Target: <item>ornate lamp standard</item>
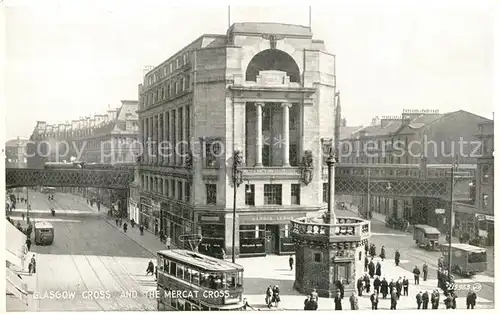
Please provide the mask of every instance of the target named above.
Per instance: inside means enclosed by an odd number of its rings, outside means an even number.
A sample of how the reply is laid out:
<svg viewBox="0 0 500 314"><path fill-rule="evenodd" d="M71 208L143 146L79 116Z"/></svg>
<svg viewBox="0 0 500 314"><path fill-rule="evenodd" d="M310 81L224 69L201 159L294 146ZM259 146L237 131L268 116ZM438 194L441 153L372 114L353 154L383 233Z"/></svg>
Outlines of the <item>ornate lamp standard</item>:
<svg viewBox="0 0 500 314"><path fill-rule="evenodd" d="M233 165L232 169L233 179L233 214L232 237L232 262L235 263L235 240L236 226L235 228L236 222L236 206L237 188L242 182L242 173L240 168L243 163L243 158L241 152L237 150L233 152Z"/></svg>

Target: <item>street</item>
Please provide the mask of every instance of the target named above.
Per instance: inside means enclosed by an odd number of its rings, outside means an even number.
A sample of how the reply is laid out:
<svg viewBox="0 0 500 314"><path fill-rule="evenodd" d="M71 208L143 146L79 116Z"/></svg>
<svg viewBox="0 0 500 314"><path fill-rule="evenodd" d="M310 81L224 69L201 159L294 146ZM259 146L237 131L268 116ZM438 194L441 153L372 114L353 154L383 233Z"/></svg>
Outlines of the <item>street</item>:
<svg viewBox="0 0 500 314"><path fill-rule="evenodd" d="M107 221L105 209L100 212L86 204L85 200L77 196L57 193L54 201L48 201L43 194L31 193L32 209L43 213L35 220L46 220L53 223L55 230L55 242L48 246L33 246L31 250L37 253L36 309L48 311L73 310L77 311L90 310L110 311L115 310L156 310L156 301L145 294L156 289L156 283L152 276L145 276L147 262L152 259L156 265L154 253L164 247L155 236L146 232L144 236L140 236L138 228L129 228L127 234L115 226L114 220ZM382 274L388 281L405 276L410 279L409 296L400 298L397 309L416 309L415 294L419 291L432 291L437 287L436 270L437 260L441 253L428 251L416 247L411 234L386 228L382 222L372 221L372 237L370 242L375 244L379 254L382 244L386 249L387 260L382 261ZM281 295L280 309L302 310L305 297L293 289L295 271L290 271L288 264L288 255L280 256L270 255L266 257L245 258L237 259L237 263L244 266L244 280L245 296L252 307L267 310L264 304L264 292L269 285L279 284ZM471 279L457 278L456 283L481 283L481 289L477 294L477 308L493 308L494 292L494 281L491 268L486 274L478 275ZM412 268L416 265L421 269L425 261L429 267L429 279L416 287L413 284ZM333 299L319 298L319 310L333 309ZM359 301L360 309L371 309L369 295L365 294ZM458 291L457 306L460 310L465 308L465 291ZM401 254L401 263L398 268L394 263L394 253L397 248ZM72 296L62 294L53 298L45 293L68 291L76 294ZM389 309L390 300L380 300L379 309ZM351 216L356 214L346 211L338 211L337 216ZM347 293L342 304L344 309L350 309ZM102 293L97 299L89 296L87 291ZM50 217L50 207L56 208L57 212L56 217ZM18 210L12 218L20 220L19 213L23 210ZM134 296L124 296L122 292L134 292ZM444 308L442 295L439 309ZM80 215L74 212L86 213L89 215Z"/></svg>
<svg viewBox="0 0 500 314"><path fill-rule="evenodd" d="M44 311L112 311L124 310L135 311L156 309L156 300L144 294L157 288L153 277L145 275L147 263L156 257L107 222L104 214L97 216L88 216L84 219L71 217L72 211L93 212L83 199L73 195L57 193L54 201L49 202L43 194L33 193L30 197L32 204L32 209L47 213L44 219L52 223L55 230L55 239L53 245L43 246L32 246L31 250L37 253L37 262L36 287L34 297L37 310ZM51 206L56 206L58 214L54 218L49 215ZM123 291L131 293L127 296L122 295Z"/></svg>

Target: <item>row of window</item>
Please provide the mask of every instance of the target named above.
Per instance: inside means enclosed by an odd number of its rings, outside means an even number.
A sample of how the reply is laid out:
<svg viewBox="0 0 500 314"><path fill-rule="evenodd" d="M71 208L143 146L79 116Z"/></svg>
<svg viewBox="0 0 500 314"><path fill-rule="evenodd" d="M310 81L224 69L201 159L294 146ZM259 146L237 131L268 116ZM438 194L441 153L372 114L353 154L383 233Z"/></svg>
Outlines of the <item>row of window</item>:
<svg viewBox="0 0 500 314"><path fill-rule="evenodd" d="M154 84L159 80L160 80L168 75L172 74L174 71L182 67L188 63L189 56L189 52L185 52L182 56L177 57L177 58L161 68L157 69L154 73L150 74L145 80L146 86L149 86Z"/></svg>
<svg viewBox="0 0 500 314"><path fill-rule="evenodd" d="M191 184L190 182L173 179L169 179L158 177L153 177L146 175L142 175L142 190L158 193L170 198L174 199L188 203L191 201Z"/></svg>
<svg viewBox="0 0 500 314"><path fill-rule="evenodd" d="M264 205L282 205L282 184L264 184ZM217 205L217 184L206 184L206 201L207 205ZM255 184L245 184L245 204L249 206L255 206ZM300 205L300 184L291 184L291 205Z"/></svg>
<svg viewBox="0 0 500 314"><path fill-rule="evenodd" d="M176 96L190 89L191 83L190 76L191 75L187 74L180 77L181 78L177 77L172 79L150 91L149 91L141 96L141 107L148 107L157 104L162 101Z"/></svg>

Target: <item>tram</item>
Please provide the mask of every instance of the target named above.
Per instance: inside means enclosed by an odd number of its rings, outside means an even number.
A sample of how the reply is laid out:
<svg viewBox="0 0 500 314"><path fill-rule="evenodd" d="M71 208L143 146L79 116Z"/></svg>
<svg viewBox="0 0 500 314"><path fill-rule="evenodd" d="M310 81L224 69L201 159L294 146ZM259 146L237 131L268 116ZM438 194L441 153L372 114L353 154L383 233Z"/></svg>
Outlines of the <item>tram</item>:
<svg viewBox="0 0 500 314"><path fill-rule="evenodd" d="M200 311L243 310L244 305L243 292L243 266L188 250L178 249L157 251L157 281L159 297L158 302L158 311L176 310L181 311Z"/></svg>

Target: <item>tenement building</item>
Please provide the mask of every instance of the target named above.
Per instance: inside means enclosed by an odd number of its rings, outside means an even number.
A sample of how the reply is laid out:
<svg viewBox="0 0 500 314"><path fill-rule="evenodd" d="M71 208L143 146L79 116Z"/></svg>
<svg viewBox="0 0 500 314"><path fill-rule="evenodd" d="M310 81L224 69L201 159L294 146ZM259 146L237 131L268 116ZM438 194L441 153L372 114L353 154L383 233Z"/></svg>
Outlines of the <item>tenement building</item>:
<svg viewBox="0 0 500 314"><path fill-rule="evenodd" d="M26 168L27 164L27 146L28 140L17 137L16 139L10 140L6 142L5 147L5 168Z"/></svg>
<svg viewBox="0 0 500 314"><path fill-rule="evenodd" d="M406 110L399 116L385 116L373 119L371 125L363 127L351 132L341 134L341 163L351 163L372 164L374 168L379 164L410 164L424 165L429 168L450 168L452 164L459 165L458 171L465 173L476 174L476 164L480 146L476 136L478 124L492 122L488 119L463 110L447 113L441 113L430 110ZM439 227L444 226L443 219L434 213L432 209L440 207L432 199L417 197L404 197L400 196L388 197L376 195L365 195L341 196L342 200L364 209L370 208L373 212L387 216L393 215L412 221L430 224ZM466 200L470 199L468 182L462 182L455 189L454 200ZM366 180L370 182L370 174Z"/></svg>
<svg viewBox="0 0 500 314"><path fill-rule="evenodd" d="M138 118L137 111L139 101L123 100L120 107L115 109L108 109L106 113L85 117L63 123L50 124L45 121L38 121L28 143L28 157L27 162L29 168L43 168L46 162L64 163L74 160L82 161L88 164L97 163L95 164L135 163L140 151ZM119 198L124 198L126 193L121 193L106 189L78 188L80 189L63 189L67 191L71 191L92 198L99 199L104 205L109 206ZM126 203L124 199L122 207L126 208Z"/></svg>
<svg viewBox="0 0 500 314"><path fill-rule="evenodd" d="M454 224L455 228L459 234L467 233L473 236L476 235L485 239L485 243L489 245L494 245L494 125L493 120L478 124L478 131L475 136L481 141L480 155L477 159L477 165L476 180L472 186L474 190L472 202L456 202L454 205Z"/></svg>
<svg viewBox="0 0 500 314"><path fill-rule="evenodd" d="M331 148L334 132L335 56L326 52L324 42L313 38L310 28L302 26L271 23L234 23L224 35L203 35L163 62L145 75L143 84L139 85L139 114L142 142L152 149L145 149L140 170L141 181L140 222L157 231L162 230L178 244L182 244L182 235L199 234L203 236L200 252L213 252L223 248L228 255L232 253L232 225L236 224L235 253L241 256L293 252L294 248L290 236L290 220L324 208L322 169L323 165L322 150ZM234 197L235 188L236 216L232 215Z"/></svg>

